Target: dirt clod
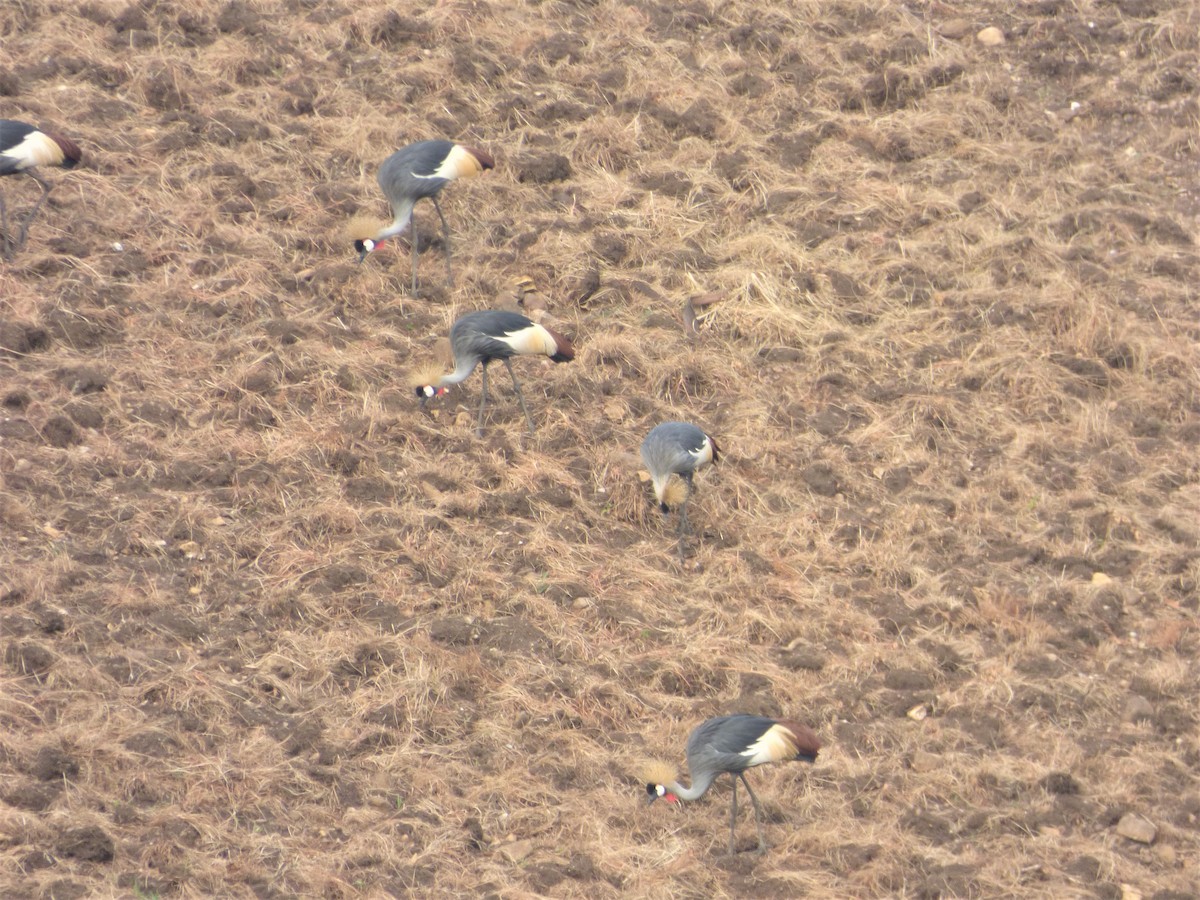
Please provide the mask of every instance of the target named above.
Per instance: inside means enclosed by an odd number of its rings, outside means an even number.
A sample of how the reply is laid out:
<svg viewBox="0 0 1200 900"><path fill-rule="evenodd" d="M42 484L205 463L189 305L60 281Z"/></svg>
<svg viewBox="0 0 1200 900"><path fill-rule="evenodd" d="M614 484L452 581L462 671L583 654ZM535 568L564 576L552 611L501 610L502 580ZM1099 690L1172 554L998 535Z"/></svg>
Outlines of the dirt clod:
<svg viewBox="0 0 1200 900"><path fill-rule="evenodd" d="M55 851L62 856L77 859L81 861L106 863L113 860L115 853L115 846L111 837L101 827L92 825L67 829L55 842Z"/></svg>

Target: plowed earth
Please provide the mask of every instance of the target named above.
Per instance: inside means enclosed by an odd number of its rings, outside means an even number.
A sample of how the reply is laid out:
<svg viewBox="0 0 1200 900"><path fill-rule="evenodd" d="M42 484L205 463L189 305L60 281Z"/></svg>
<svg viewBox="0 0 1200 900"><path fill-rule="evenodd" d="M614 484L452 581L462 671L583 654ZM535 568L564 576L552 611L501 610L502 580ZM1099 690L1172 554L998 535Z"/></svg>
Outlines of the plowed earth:
<svg viewBox="0 0 1200 900"><path fill-rule="evenodd" d="M63 131L85 150L83 167L45 173L57 185L20 254L0 268L0 887L3 897L121 896L1192 897L1200 893L1196 622L1200 551L1198 9L1191 0L988 2L447 2L10 0L0 6L0 115ZM808 721L826 742L817 764L765 766L749 775L766 810L767 855L755 857L753 822L742 812L736 856L726 858L728 780L685 809L644 803L641 761L658 756L682 767L687 732L704 717L736 709ZM410 383L458 313L513 302L519 278L534 282L524 304L577 342L575 362L517 361L538 433L529 437L502 367L483 439L472 434L478 374L422 416ZM408 244L388 243L358 267L343 227L356 214L384 215L375 169L399 145L443 136L489 149L498 168L445 191L457 280L448 286L441 229L431 206L418 207L420 299L409 296ZM638 471L637 446L650 426L679 417L712 431L727 457L697 480L690 551L683 563ZM38 185L20 176L0 183L10 213L31 207ZM698 330L684 330L684 301L712 296Z"/></svg>

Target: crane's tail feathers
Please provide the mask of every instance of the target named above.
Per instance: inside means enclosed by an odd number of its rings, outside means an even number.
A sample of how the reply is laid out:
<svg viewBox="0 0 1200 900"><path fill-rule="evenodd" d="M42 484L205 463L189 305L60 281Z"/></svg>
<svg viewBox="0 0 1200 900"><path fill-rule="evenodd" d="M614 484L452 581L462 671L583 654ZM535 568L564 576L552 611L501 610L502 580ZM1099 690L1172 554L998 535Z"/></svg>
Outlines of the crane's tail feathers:
<svg viewBox="0 0 1200 900"><path fill-rule="evenodd" d="M470 147L463 145L459 145L477 161L481 172L495 168L495 162L492 155L478 148Z"/></svg>
<svg viewBox="0 0 1200 900"><path fill-rule="evenodd" d="M62 168L71 169L82 160L82 153L80 149L72 140L54 132L42 132L60 148L63 159L58 163Z"/></svg>
<svg viewBox="0 0 1200 900"><path fill-rule="evenodd" d="M710 435L706 435L712 450L712 455L711 462L714 464L719 461L721 452L720 448L714 438Z"/></svg>
<svg viewBox="0 0 1200 900"><path fill-rule="evenodd" d="M553 340L555 344L556 352L549 356L551 360L557 363L572 361L575 357L575 349L572 342L569 339L555 331L543 325L543 327Z"/></svg>
<svg viewBox="0 0 1200 900"><path fill-rule="evenodd" d="M789 758L811 762L815 762L822 745L820 740L812 729L801 723L791 720L777 720L775 729L782 729L789 733L787 743L794 745L793 755Z"/></svg>

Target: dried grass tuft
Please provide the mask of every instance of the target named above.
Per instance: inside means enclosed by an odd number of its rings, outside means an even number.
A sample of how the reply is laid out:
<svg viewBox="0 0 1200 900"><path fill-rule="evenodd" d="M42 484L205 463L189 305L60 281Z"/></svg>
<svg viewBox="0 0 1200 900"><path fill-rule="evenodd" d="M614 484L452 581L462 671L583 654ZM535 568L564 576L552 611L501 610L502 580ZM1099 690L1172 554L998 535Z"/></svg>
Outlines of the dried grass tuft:
<svg viewBox="0 0 1200 900"><path fill-rule="evenodd" d="M0 896L145 895L429 896L706 897L1051 896L1196 893L1194 686L1200 497L1196 494L1197 278L1193 228L1195 3L1004 4L1001 26L1023 40L985 49L971 34L997 10L969 1L927 21L917 4L783 3L370 4L96 0L82 4L0 2L5 116L58 126L83 149L86 166L43 173L55 186L20 253L0 269ZM756 769L771 852L724 862L724 821L647 805L629 763L710 715L735 711L804 716L827 743L817 765ZM484 437L473 435L479 381L423 412L405 379L429 383L452 366L445 336L456 315L501 304L553 314L579 350L570 365L522 359L518 372L538 433L529 436L505 372L494 378ZM441 225L430 203L417 208L419 299L412 299L406 246L355 267L345 240L379 232L378 163L400 145L440 135L495 152L497 170L449 185L439 199L453 232L455 284L446 283ZM710 428L728 456L696 480L685 560L640 468L639 440L667 418ZM1150 810L1161 830L1149 852L1129 852L1106 826L1106 807ZM93 863L71 833L84 824L112 838L119 868ZM10 222L37 202L36 183L1 178ZM680 328L684 298L703 328ZM740 817L740 846L753 847L753 824Z"/></svg>

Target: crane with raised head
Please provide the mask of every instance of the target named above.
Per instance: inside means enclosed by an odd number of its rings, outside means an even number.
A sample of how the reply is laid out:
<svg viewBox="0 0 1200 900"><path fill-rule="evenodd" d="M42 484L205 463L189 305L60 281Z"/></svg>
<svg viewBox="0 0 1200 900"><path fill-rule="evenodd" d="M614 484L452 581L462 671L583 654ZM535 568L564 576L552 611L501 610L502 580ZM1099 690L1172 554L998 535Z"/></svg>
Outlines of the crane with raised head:
<svg viewBox="0 0 1200 900"><path fill-rule="evenodd" d="M442 222L448 283L453 281L449 226L437 198L445 186L456 179L476 176L495 166L493 157L485 151L446 140L434 139L413 143L391 154L380 166L377 179L390 205L394 217L388 225L368 226L365 234L355 234L354 247L359 255L359 263L388 239L404 232L411 223L414 207L419 200L427 198L431 200ZM417 273L418 237L414 227L411 236L412 296L417 297Z"/></svg>
<svg viewBox="0 0 1200 900"><path fill-rule="evenodd" d="M42 189L41 196L24 220L16 237L9 235L6 208L2 197L0 197L0 231L3 237L2 256L8 259L24 246L30 225L53 188L52 184L44 179L37 170L39 166L57 166L69 169L81 161L82 154L78 146L71 140L56 133L43 131L29 124L13 120L0 119L0 176L26 174L38 182Z"/></svg>
<svg viewBox="0 0 1200 900"><path fill-rule="evenodd" d="M685 787L678 782L673 768L662 762L650 764L646 788L650 804L661 797L669 802L692 801L702 797L720 774L729 774L733 783L730 816L729 854L735 854L735 829L737 810L737 781L741 780L750 796L755 814L759 855L766 851L759 803L745 776L746 770L763 764L795 760L815 762L821 746L820 740L810 728L796 721L744 714L735 714L708 719L693 730L687 740L686 753L692 785Z"/></svg>
<svg viewBox="0 0 1200 900"><path fill-rule="evenodd" d="M495 360L503 360L511 377L531 435L535 429L511 362L512 356L543 355L558 363L571 361L575 354L572 341L519 313L496 310L486 310L465 314L455 321L449 334L455 367L454 372L429 379L421 378L415 392L423 407L430 399L446 393L447 386L463 382L478 366L482 365L482 388L476 428L477 435L482 435L483 416L487 401L487 366Z"/></svg>
<svg viewBox="0 0 1200 900"><path fill-rule="evenodd" d="M678 535L678 547L681 561L685 553L685 537L687 530L687 504L694 490L694 476L696 471L720 460L720 449L712 437L691 423L671 421L660 424L651 430L641 445L641 456L650 474L656 497L663 514L667 515L672 507L678 507L680 512ZM672 479L674 475L682 481L682 485Z"/></svg>

